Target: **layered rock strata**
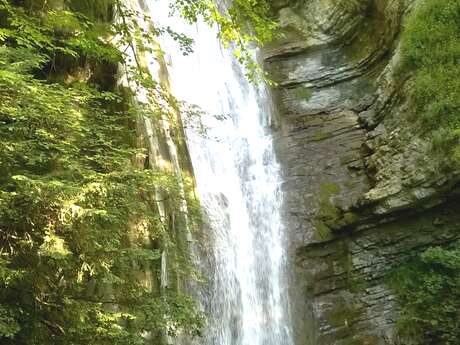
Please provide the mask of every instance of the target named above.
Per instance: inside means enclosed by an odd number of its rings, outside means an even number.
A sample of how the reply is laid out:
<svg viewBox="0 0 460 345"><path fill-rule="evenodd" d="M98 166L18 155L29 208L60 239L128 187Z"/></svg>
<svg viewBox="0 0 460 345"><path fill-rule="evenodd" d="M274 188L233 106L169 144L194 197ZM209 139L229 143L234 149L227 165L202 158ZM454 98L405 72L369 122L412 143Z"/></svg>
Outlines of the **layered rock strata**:
<svg viewBox="0 0 460 345"><path fill-rule="evenodd" d="M398 73L401 28L416 1L404 0L364 0L358 1L313 0L307 1L278 1L275 5L284 37L264 49L265 66L277 84L273 93L279 116L278 126L275 131L277 153L284 170L285 217L291 237L291 253L295 263L291 293L294 299L294 314L297 344L387 344L395 341L394 324L399 310L385 279L387 273L398 263L429 246L447 243L460 236L458 195L455 191L459 172L442 170L444 157L433 155L429 141L408 110L410 79Z"/></svg>

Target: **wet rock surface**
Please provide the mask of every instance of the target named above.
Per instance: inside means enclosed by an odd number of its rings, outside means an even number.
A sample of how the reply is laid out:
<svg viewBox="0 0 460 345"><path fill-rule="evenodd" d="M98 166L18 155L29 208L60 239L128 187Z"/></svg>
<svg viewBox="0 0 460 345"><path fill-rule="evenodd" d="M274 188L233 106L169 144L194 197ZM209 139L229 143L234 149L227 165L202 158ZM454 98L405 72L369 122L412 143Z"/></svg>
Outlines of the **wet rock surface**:
<svg viewBox="0 0 460 345"><path fill-rule="evenodd" d="M399 33L414 1L404 0L367 0L355 1L313 0L309 1L278 1L277 8L284 37L265 49L265 66L277 84L272 93L279 114L276 132L276 147L278 158L284 170L284 209L287 226L291 236L291 252L294 263L291 291L297 344L348 344L391 344L398 308L385 282L385 276L393 266L429 246L447 243L460 236L460 223L457 188L459 172L441 170L444 158L433 154L430 143L408 109L407 98L410 80L402 79L397 72L399 57Z"/></svg>

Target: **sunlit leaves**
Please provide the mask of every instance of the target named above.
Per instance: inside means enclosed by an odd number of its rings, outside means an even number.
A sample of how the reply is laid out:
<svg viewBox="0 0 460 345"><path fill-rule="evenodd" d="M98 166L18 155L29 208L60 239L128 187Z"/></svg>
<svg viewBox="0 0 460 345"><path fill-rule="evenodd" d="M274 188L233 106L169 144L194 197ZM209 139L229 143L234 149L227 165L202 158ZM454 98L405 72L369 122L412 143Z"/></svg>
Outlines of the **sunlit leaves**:
<svg viewBox="0 0 460 345"><path fill-rule="evenodd" d="M250 80L255 81L267 78L255 59L251 49L255 46L260 46L276 37L277 33L277 24L270 16L271 7L270 2L263 0L238 0L232 1L230 7L218 6L216 2L212 0L173 0L170 7L191 23L195 22L201 17L210 25L217 25L218 29L218 36L226 48L232 46L236 57L239 62L245 66L247 76Z"/></svg>
<svg viewBox="0 0 460 345"><path fill-rule="evenodd" d="M182 297L159 297L152 287L158 282L159 250L152 248L152 242L164 237L168 226L158 215L153 190L160 187L167 197L166 201L179 217L182 198L176 177L163 172L155 172L131 164L132 157L147 154L134 146L135 124L138 109L130 108L123 96L80 83L65 86L42 79L45 66L52 66L56 55L107 63L119 61L119 52L100 32L101 27L74 13L63 11L31 14L2 0L1 9L6 16L6 29L1 32L4 45L0 48L0 164L0 318L0 337L2 344L143 344L145 332L157 332L160 327L172 324L177 332L182 327L194 332L202 322L200 314L195 312L192 303L177 308L173 303ZM141 276L144 271L152 272L148 279Z"/></svg>

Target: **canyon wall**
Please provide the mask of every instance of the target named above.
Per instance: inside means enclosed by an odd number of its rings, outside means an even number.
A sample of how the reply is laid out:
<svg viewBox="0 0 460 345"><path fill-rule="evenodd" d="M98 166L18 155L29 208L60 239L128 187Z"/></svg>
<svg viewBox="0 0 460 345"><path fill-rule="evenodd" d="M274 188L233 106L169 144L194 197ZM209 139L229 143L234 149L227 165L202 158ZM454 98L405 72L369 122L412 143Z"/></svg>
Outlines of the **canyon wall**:
<svg viewBox="0 0 460 345"><path fill-rule="evenodd" d="M404 23L417 1L403 0L364 0L358 1L334 0L287 1L282 0L275 3L283 36L264 50L265 67L277 85L272 92L279 115L275 130L277 153L284 171L284 212L291 241L290 250L293 262L292 289L296 344L303 345L397 344L395 322L398 317L398 306L386 282L388 272L409 257L430 246L448 243L460 237L458 191L459 171L442 169L444 156L433 153L430 142L419 124L408 113L411 78L397 73L400 54L400 34Z"/></svg>

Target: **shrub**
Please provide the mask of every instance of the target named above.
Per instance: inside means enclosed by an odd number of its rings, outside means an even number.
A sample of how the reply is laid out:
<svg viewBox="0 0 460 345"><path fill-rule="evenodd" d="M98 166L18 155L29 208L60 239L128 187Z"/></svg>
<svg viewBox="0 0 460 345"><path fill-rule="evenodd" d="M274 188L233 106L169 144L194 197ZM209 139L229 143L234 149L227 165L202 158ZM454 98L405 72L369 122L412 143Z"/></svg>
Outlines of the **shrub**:
<svg viewBox="0 0 460 345"><path fill-rule="evenodd" d="M458 244L448 249L437 247L430 248L393 272L390 276L389 285L395 292L401 307L401 314L397 324L398 329L403 339L414 341L421 345L449 345L458 344L460 336L460 245Z"/></svg>
<svg viewBox="0 0 460 345"><path fill-rule="evenodd" d="M402 56L401 73L413 73L413 87L410 94L413 111L429 132L433 141L434 150L447 150L453 163L460 164L460 96L460 64L460 0L425 0L417 5L405 26L402 35Z"/></svg>

